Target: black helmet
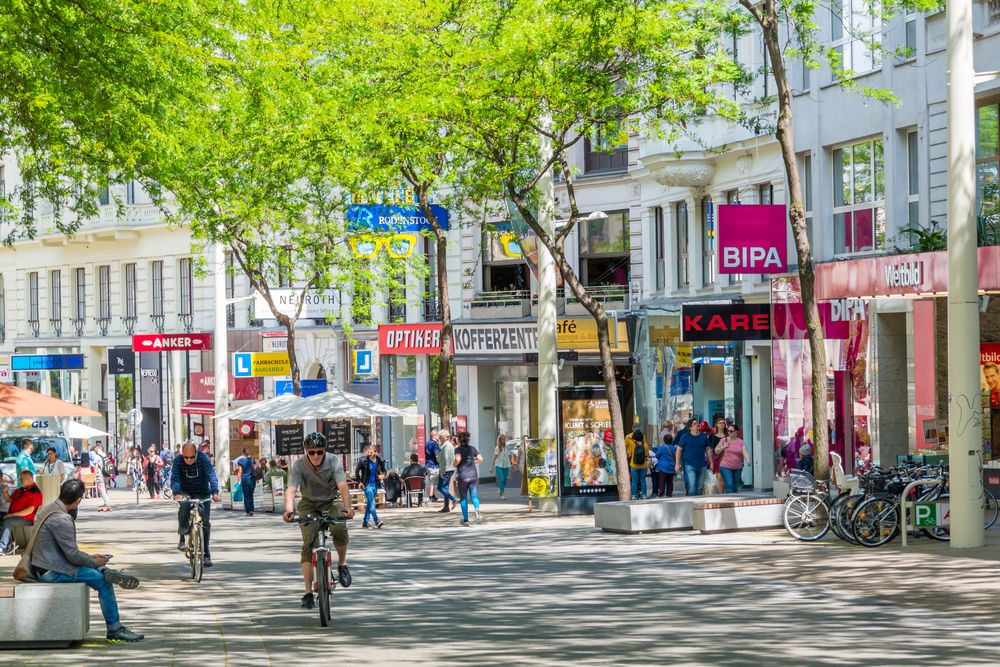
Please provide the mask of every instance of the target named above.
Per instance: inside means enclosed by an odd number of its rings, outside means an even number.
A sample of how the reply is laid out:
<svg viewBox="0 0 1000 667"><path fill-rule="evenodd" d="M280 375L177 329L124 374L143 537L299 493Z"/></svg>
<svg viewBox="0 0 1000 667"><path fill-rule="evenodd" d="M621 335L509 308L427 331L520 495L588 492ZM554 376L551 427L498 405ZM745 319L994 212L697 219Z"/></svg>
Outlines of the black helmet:
<svg viewBox="0 0 1000 667"><path fill-rule="evenodd" d="M306 448L326 448L326 438L322 433L314 432L309 434L305 437L304 442Z"/></svg>

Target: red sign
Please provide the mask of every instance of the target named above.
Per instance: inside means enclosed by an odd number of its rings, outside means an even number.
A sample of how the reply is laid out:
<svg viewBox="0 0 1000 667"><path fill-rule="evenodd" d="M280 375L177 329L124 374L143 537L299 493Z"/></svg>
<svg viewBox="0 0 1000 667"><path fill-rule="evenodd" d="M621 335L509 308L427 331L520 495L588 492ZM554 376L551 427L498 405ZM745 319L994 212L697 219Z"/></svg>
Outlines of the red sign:
<svg viewBox="0 0 1000 667"><path fill-rule="evenodd" d="M684 305L682 307L682 340L686 342L745 340L771 340L770 304L731 304L709 305Z"/></svg>
<svg viewBox="0 0 1000 667"><path fill-rule="evenodd" d="M831 302L822 302L817 304L824 338L830 340L846 340L850 338L850 322L855 321L863 321L867 319L867 309L864 301L860 299L844 299ZM801 303L774 303L772 307L772 320L773 338L781 340L801 340L807 337L804 308Z"/></svg>
<svg viewBox="0 0 1000 667"><path fill-rule="evenodd" d="M146 334L132 335L132 349L136 352L153 352L199 350L212 350L212 335L208 333L194 333L190 334Z"/></svg>
<svg viewBox="0 0 1000 667"><path fill-rule="evenodd" d="M438 323L428 323L424 324L392 324L379 326L379 355L436 355L440 353L441 347L441 335L442 325Z"/></svg>
<svg viewBox="0 0 1000 667"><path fill-rule="evenodd" d="M214 402L215 392L215 377L213 372L190 372L189 377L189 392L191 401L201 401ZM229 393L233 394L233 400L256 400L260 389L260 378L236 378L229 376Z"/></svg>
<svg viewBox="0 0 1000 667"><path fill-rule="evenodd" d="M718 273L723 274L759 274L782 273L787 270L786 257L788 241L788 224L785 205L718 205Z"/></svg>

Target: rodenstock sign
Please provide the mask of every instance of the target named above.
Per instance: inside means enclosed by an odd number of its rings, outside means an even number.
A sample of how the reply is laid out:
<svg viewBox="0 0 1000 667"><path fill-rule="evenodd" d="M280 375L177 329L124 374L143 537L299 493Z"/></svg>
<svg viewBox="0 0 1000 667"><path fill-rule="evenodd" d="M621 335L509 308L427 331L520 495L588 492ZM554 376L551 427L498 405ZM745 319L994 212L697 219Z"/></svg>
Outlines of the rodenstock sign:
<svg viewBox="0 0 1000 667"><path fill-rule="evenodd" d="M786 256L788 233L788 225L785 205L718 205L718 221L717 238L719 274L759 274L782 273L787 271L787 260Z"/></svg>

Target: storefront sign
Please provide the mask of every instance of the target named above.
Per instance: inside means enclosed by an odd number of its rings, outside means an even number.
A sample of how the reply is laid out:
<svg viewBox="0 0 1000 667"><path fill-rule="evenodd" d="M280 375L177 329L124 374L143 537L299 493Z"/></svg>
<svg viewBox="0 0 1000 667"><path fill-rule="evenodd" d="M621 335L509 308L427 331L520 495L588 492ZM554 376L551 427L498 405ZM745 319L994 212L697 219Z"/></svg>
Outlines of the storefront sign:
<svg viewBox="0 0 1000 667"><path fill-rule="evenodd" d="M366 230L389 232L410 232L433 231L433 226L418 206L400 206L373 204L356 204L348 207L346 215L349 231ZM439 205L431 204L430 207L440 228L447 231L449 227L449 215L447 210Z"/></svg>
<svg viewBox="0 0 1000 667"><path fill-rule="evenodd" d="M708 305L686 305L682 305L682 339L687 342L700 341L765 340L771 340L771 329L770 308L769 304L730 304Z"/></svg>
<svg viewBox="0 0 1000 667"><path fill-rule="evenodd" d="M111 375L130 375L134 374L135 366L135 352L130 348L110 348L108 351L108 373Z"/></svg>
<svg viewBox="0 0 1000 667"><path fill-rule="evenodd" d="M691 366L692 360L692 346L688 345L681 345L676 348L675 355L675 362L674 364L676 368L686 368Z"/></svg>
<svg viewBox="0 0 1000 667"><path fill-rule="evenodd" d="M323 379L305 379L300 381L300 396L303 398L323 393L327 391L327 380ZM293 393L293 381L289 379L287 380L275 380L275 395L289 394Z"/></svg>
<svg viewBox="0 0 1000 667"><path fill-rule="evenodd" d="M287 352L256 352L252 353L237 353L233 355L233 377L271 377L287 375L290 373L290 362Z"/></svg>
<svg viewBox="0 0 1000 667"><path fill-rule="evenodd" d="M287 337L264 337L262 341L262 352L283 352L287 353L288 347L288 341Z"/></svg>
<svg viewBox="0 0 1000 667"><path fill-rule="evenodd" d="M193 401L199 401L214 402L215 394L215 376L213 372L190 372L189 377L189 398ZM255 400L260 390L261 381L256 378L235 378L229 375L228 382L228 390L234 400Z"/></svg>
<svg viewBox="0 0 1000 667"><path fill-rule="evenodd" d="M161 393L159 383L160 354L156 352L141 352L140 357L140 380L139 384L140 404L141 408L159 409L161 405Z"/></svg>
<svg viewBox="0 0 1000 667"><path fill-rule="evenodd" d="M440 353L441 345L441 330L442 326L439 322L428 324L392 324L379 326L379 355L419 355L423 354L436 355Z"/></svg>
<svg viewBox="0 0 1000 667"><path fill-rule="evenodd" d="M11 370L16 371L61 370L82 370L84 366L84 354L56 354L52 355L11 355Z"/></svg>
<svg viewBox="0 0 1000 667"><path fill-rule="evenodd" d="M535 323L525 323L493 324L469 324L455 325L453 329L454 349L456 354L481 355L496 355L519 354L537 351L537 328Z"/></svg>
<svg viewBox="0 0 1000 667"><path fill-rule="evenodd" d="M271 299L277 311L288 317L295 317L301 301L301 310L297 317L304 319L322 319L330 315L335 316L339 314L339 292L335 290L309 290L304 293L300 290L292 289L272 289L270 293ZM260 319L274 319L274 315L266 299L259 293L255 293L254 300L254 314Z"/></svg>
<svg viewBox="0 0 1000 667"><path fill-rule="evenodd" d="M323 431L327 441L327 451L333 454L345 455L350 453L350 438L351 422L347 420L324 421Z"/></svg>
<svg viewBox="0 0 1000 667"><path fill-rule="evenodd" d="M298 455L303 453L304 429L303 423L289 425L285 424L278 424L274 426L275 436L275 451L278 456L283 456Z"/></svg>
<svg viewBox="0 0 1000 667"><path fill-rule="evenodd" d="M617 478L611 438L606 437L612 427L609 403L603 389L563 389L559 393L560 441L559 459L562 463L561 491L563 496L602 495L614 492Z"/></svg>
<svg viewBox="0 0 1000 667"><path fill-rule="evenodd" d="M911 288L923 285L923 262L919 261L907 261L899 263L887 265L884 270L886 286L892 288L907 287Z"/></svg>
<svg viewBox="0 0 1000 667"><path fill-rule="evenodd" d="M841 299L817 304L824 338L830 340L846 340L850 338L850 322L855 321L865 321L867 317L867 307L864 301L859 299ZM774 303L772 307L772 335L775 340L804 340L807 336L804 307L801 303Z"/></svg>
<svg viewBox="0 0 1000 667"><path fill-rule="evenodd" d="M980 348L981 387L984 394L989 393L989 408L1000 409L1000 344L994 343L981 343Z"/></svg>
<svg viewBox="0 0 1000 667"><path fill-rule="evenodd" d="M132 350L139 352L153 352L199 350L210 350L212 338L210 333L199 333L195 334L140 334L132 336Z"/></svg>
<svg viewBox="0 0 1000 667"><path fill-rule="evenodd" d="M785 205L718 205L718 265L720 274L758 274L781 273L787 271L786 255L788 240L788 225Z"/></svg>
<svg viewBox="0 0 1000 667"><path fill-rule="evenodd" d="M5 365L6 366L0 366L0 383L5 383L9 384L14 382L14 377L12 372L9 366Z"/></svg>

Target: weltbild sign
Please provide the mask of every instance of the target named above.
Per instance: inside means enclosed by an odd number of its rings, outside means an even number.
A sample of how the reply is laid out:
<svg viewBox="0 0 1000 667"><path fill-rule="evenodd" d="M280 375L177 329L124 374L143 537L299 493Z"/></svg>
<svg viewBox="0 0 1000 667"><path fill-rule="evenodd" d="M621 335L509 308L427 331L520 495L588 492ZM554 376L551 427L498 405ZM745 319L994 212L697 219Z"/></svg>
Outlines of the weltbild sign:
<svg viewBox="0 0 1000 667"><path fill-rule="evenodd" d="M717 219L718 223L717 232L718 264L720 274L761 274L782 273L787 271L788 222L785 205L719 205Z"/></svg>

